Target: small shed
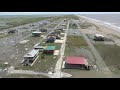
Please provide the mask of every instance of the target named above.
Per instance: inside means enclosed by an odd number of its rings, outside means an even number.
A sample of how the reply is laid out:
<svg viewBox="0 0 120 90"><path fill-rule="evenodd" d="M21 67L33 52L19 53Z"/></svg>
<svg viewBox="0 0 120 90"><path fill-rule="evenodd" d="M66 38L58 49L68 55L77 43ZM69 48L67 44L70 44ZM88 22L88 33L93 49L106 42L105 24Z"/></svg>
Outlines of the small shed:
<svg viewBox="0 0 120 90"><path fill-rule="evenodd" d="M48 46L44 49L43 54L53 54L55 49L55 46Z"/></svg>
<svg viewBox="0 0 120 90"><path fill-rule="evenodd" d="M87 59L83 58L85 57L80 57L70 56L69 57L68 56L65 64L65 68L76 69L88 69L88 64Z"/></svg>
<svg viewBox="0 0 120 90"><path fill-rule="evenodd" d="M35 31L36 32L32 32L32 36L37 37L39 37L41 34L41 32Z"/></svg>

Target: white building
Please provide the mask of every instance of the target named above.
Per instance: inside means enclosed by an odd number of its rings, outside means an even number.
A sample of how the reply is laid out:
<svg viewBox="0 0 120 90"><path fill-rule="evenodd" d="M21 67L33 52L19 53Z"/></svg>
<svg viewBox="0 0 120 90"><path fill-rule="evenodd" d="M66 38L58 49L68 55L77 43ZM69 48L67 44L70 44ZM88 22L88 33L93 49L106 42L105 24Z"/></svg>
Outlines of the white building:
<svg viewBox="0 0 120 90"><path fill-rule="evenodd" d="M39 51L40 50L36 50L34 49L28 53L24 56L24 61L25 61L29 64L33 63L33 61L35 61L39 56L38 57Z"/></svg>

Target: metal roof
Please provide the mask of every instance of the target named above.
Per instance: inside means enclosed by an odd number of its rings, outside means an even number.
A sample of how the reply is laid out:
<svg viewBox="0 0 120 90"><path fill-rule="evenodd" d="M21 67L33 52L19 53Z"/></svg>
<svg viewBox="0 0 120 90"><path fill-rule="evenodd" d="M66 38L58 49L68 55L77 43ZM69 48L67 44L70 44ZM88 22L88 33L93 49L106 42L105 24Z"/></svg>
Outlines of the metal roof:
<svg viewBox="0 0 120 90"><path fill-rule="evenodd" d="M79 57L69 56L71 57L67 57L67 59L66 63L69 64L84 64L85 66L86 62L84 57Z"/></svg>
<svg viewBox="0 0 120 90"><path fill-rule="evenodd" d="M46 47L40 46L34 46L34 48L42 49L43 48L44 49Z"/></svg>
<svg viewBox="0 0 120 90"><path fill-rule="evenodd" d="M40 51L38 50L33 49L33 50L26 54L24 57L33 57Z"/></svg>
<svg viewBox="0 0 120 90"><path fill-rule="evenodd" d="M34 45L34 47L37 46L41 45L39 44L41 43L38 43Z"/></svg>
<svg viewBox="0 0 120 90"><path fill-rule="evenodd" d="M103 35L99 34L95 34L96 37L105 37Z"/></svg>
<svg viewBox="0 0 120 90"><path fill-rule="evenodd" d="M41 35L41 32L37 31L31 33L40 33Z"/></svg>
<svg viewBox="0 0 120 90"><path fill-rule="evenodd" d="M55 50L55 46L48 46L44 49L47 50Z"/></svg>

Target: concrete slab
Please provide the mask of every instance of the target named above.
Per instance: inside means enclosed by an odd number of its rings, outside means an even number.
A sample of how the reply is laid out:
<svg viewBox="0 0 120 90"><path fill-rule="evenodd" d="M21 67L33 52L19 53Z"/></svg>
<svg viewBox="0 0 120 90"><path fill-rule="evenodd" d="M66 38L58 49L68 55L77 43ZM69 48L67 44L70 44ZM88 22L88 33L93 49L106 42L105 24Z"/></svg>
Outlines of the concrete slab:
<svg viewBox="0 0 120 90"><path fill-rule="evenodd" d="M59 50L55 50L54 53L54 55L58 55L59 54Z"/></svg>
<svg viewBox="0 0 120 90"><path fill-rule="evenodd" d="M64 37L61 37L62 40L64 40Z"/></svg>
<svg viewBox="0 0 120 90"><path fill-rule="evenodd" d="M65 41L63 40L55 40L55 43L63 43Z"/></svg>
<svg viewBox="0 0 120 90"><path fill-rule="evenodd" d="M37 57L31 65L32 67L33 65L39 57L38 55Z"/></svg>
<svg viewBox="0 0 120 90"><path fill-rule="evenodd" d="M61 33L63 35L66 33Z"/></svg>
<svg viewBox="0 0 120 90"><path fill-rule="evenodd" d="M42 35L40 36L44 38L46 36Z"/></svg>
<svg viewBox="0 0 120 90"><path fill-rule="evenodd" d="M62 66L62 68L65 68L65 61L63 61Z"/></svg>

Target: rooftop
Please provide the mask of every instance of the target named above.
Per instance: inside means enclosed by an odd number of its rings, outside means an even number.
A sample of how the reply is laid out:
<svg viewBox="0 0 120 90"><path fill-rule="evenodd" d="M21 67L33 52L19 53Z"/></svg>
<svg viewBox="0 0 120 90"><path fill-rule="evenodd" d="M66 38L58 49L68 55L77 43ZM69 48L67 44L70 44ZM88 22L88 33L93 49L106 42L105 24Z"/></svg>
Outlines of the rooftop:
<svg viewBox="0 0 120 90"><path fill-rule="evenodd" d="M103 35L99 34L95 34L95 36L100 37L105 37Z"/></svg>
<svg viewBox="0 0 120 90"><path fill-rule="evenodd" d="M44 49L46 47L42 46L34 46L34 48L35 48L38 49L36 48L40 49Z"/></svg>
<svg viewBox="0 0 120 90"><path fill-rule="evenodd" d="M40 51L38 50L33 49L33 50L26 54L24 57L33 57Z"/></svg>
<svg viewBox="0 0 120 90"><path fill-rule="evenodd" d="M36 32L31 32L34 33L42 33L38 31L34 31Z"/></svg>
<svg viewBox="0 0 120 90"><path fill-rule="evenodd" d="M48 46L44 49L47 50L55 50L55 46Z"/></svg>
<svg viewBox="0 0 120 90"><path fill-rule="evenodd" d="M85 65L87 63L84 57L79 57L69 56L71 57L67 57L67 59L66 63L69 64L84 64Z"/></svg>

